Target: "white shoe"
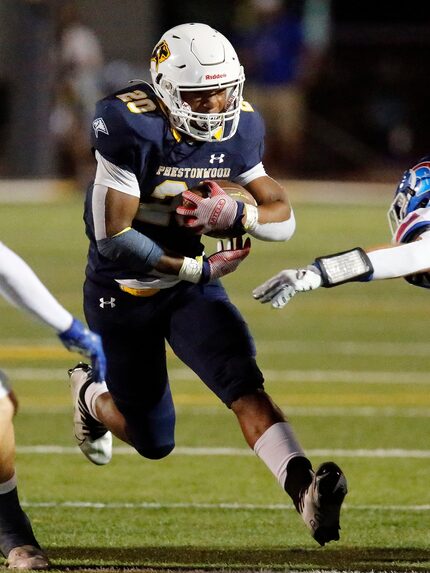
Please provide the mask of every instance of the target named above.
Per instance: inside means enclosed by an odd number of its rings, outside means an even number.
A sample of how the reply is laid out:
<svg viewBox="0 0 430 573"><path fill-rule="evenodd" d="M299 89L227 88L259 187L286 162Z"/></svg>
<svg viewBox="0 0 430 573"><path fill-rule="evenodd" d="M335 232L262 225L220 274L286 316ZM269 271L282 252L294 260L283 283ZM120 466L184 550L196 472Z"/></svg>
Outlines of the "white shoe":
<svg viewBox="0 0 430 573"><path fill-rule="evenodd" d="M324 462L313 475L312 481L308 488L302 492L298 505L298 509L305 523L310 530L312 536L321 546L333 540L339 540L339 534L340 526L339 522L341 505L347 493L347 481L341 469L334 462Z"/></svg>
<svg viewBox="0 0 430 573"><path fill-rule="evenodd" d="M92 377L92 370L90 366L80 362L76 367L68 371L70 379L70 384L74 409L74 431L76 439L81 450L90 461L97 465L105 465L112 459L112 435L103 424L94 418L90 413L84 399L86 389L93 382Z"/></svg>
<svg viewBox="0 0 430 573"><path fill-rule="evenodd" d="M48 558L41 549L31 545L23 545L12 549L8 554L6 564L11 569L39 570L44 569L48 569L50 565Z"/></svg>

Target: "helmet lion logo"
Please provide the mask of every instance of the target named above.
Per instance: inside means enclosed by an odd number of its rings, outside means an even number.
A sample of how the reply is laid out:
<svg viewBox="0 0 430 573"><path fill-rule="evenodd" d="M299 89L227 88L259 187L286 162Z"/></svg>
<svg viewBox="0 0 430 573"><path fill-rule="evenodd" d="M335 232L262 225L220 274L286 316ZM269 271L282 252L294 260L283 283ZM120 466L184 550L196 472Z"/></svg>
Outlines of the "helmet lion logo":
<svg viewBox="0 0 430 573"><path fill-rule="evenodd" d="M156 70L158 71L158 65L168 59L171 54L170 50L166 41L164 40L155 47L150 60L155 62Z"/></svg>

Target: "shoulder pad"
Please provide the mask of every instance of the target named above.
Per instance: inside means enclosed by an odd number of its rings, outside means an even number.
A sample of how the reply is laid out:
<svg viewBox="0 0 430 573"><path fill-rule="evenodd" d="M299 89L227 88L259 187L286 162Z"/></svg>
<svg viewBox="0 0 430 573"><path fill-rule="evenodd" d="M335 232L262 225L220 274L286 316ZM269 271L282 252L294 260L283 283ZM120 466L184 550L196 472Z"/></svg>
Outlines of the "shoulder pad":
<svg viewBox="0 0 430 573"><path fill-rule="evenodd" d="M254 109L251 104L247 101L243 100L241 104L241 111L250 112L254 112Z"/></svg>
<svg viewBox="0 0 430 573"><path fill-rule="evenodd" d="M132 113L137 114L147 113L159 109L158 100L151 85L143 81L142 83L130 85L116 92L107 98L113 101L119 101L124 103L126 108Z"/></svg>

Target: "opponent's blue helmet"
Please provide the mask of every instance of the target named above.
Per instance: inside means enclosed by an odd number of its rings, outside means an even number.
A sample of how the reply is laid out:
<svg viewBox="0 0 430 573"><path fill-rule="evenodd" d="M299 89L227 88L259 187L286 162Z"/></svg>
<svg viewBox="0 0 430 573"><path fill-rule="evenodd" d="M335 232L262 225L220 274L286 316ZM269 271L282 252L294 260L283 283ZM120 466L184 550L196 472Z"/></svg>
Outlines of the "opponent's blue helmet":
<svg viewBox="0 0 430 573"><path fill-rule="evenodd" d="M427 207L430 203L430 156L426 156L411 168L405 171L395 193L393 201L387 213L391 230L394 237L397 230L404 218L410 213L420 208Z"/></svg>

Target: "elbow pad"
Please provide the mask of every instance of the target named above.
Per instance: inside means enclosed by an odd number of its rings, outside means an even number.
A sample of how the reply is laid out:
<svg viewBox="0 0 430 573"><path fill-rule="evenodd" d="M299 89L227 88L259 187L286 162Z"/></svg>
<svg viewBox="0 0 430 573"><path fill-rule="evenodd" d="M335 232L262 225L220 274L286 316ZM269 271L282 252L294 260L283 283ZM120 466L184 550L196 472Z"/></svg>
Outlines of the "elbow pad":
<svg viewBox="0 0 430 573"><path fill-rule="evenodd" d="M132 270L141 272L150 270L157 264L164 252L154 241L132 228L127 228L116 235L106 238L97 241L98 251L105 257L110 260L118 263Z"/></svg>

